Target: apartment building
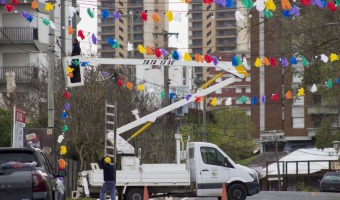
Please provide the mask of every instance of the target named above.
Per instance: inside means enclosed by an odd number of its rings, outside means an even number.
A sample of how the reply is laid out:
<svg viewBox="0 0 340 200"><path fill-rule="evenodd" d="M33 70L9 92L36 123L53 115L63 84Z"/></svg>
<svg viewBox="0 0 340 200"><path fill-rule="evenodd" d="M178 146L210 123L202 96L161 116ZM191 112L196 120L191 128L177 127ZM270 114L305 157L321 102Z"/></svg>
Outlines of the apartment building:
<svg viewBox="0 0 340 200"><path fill-rule="evenodd" d="M148 46L153 47L165 47L165 45L163 37L154 35L156 33L162 33L162 31L168 31L168 23L163 14L168 10L168 1L163 0L153 1L140 1L128 0L124 1L98 0L98 50L99 56L106 58L143 58L147 55L140 54L136 49L139 44L143 45L144 47ZM101 16L102 10L108 10L111 14L115 11L120 12L120 18L116 19L112 16L105 19ZM108 37L118 40L120 44L120 47L116 49L111 47L108 43ZM154 22L151 15L155 12L162 16L160 22ZM140 16L141 12L146 12L148 15L148 21L143 22ZM134 51L127 52L128 42L132 43L134 46Z"/></svg>
<svg viewBox="0 0 340 200"><path fill-rule="evenodd" d="M276 27L280 24L279 20L272 19L263 24L263 16L259 16L258 12L253 12L252 23L259 24L251 29L251 59L250 63L254 63L257 57L262 58L265 56L268 58L274 57L277 61L277 67L264 66L257 68L253 67L251 71L251 95L261 97L266 95L266 102L258 105L251 107L252 119L256 130L252 133L253 138L257 138L262 144L262 151L274 151L277 140L279 151L283 151L290 152L298 148L307 148L313 146L313 137L315 134L315 127L321 125L313 122L313 118L317 118L322 114L333 114L331 113L324 113L315 109L312 104L313 100L311 94L306 91L305 96L297 97L297 89L301 86L304 70L308 69L302 66L301 62L293 67L282 67L281 63L279 59L284 56L288 58L293 55L286 50L284 53L279 47L279 40L275 39ZM285 94L290 88L294 97L293 99L286 99ZM276 101L271 98L273 94L278 94L278 100Z"/></svg>
<svg viewBox="0 0 340 200"><path fill-rule="evenodd" d="M216 56L221 61L231 61L234 55L242 57L250 58L249 34L247 32L247 21L241 22L235 20L235 10L243 9L240 1L235 2L236 8L228 8L214 3L208 4L198 0L192 0L189 5L189 53L192 55L198 54L205 55L207 54ZM232 98L233 106L238 106L246 110L247 114L251 116L250 103L250 99L249 97L245 104L240 104L238 100L242 96L250 96L251 92L250 81L252 76L250 76L231 85L217 91L209 95L208 100L212 100L213 96L217 98L217 105L223 105L228 97ZM200 67L196 67L193 72L195 81L198 83L203 82L211 78L218 73L220 73L219 69L208 69ZM232 75L231 74L227 74L216 80L218 82Z"/></svg>
<svg viewBox="0 0 340 200"><path fill-rule="evenodd" d="M54 16L52 20L50 13L53 11L45 11L46 2L38 2L38 8L34 10L31 6L32 0L28 0L19 3L19 5L14 5L14 10L10 12L4 8L0 10L0 93L7 93L6 75L5 77L6 72L15 72L16 89L15 92L27 92L26 87L31 80L38 75L40 67L48 67L47 53L49 49L54 50L57 54L61 56L61 52L60 47L56 43L58 39L65 52L71 52L72 46L71 40L73 36L69 36L66 32L65 26L73 24L66 16L68 9L72 4L69 2L64 2L60 5L55 5ZM52 28L43 23L43 19L51 20L55 24L54 37L50 38L50 33L52 33ZM23 11L29 13L33 18L31 23L22 16Z"/></svg>
<svg viewBox="0 0 340 200"><path fill-rule="evenodd" d="M172 50L176 50L176 47L169 46L168 41L169 37L175 37L175 34L169 30L169 22L165 14L169 9L169 2L166 0L162 0L150 1L152 0L136 1L132 0L122 1L98 0L98 11L99 15L102 11L107 9L111 13L117 10L120 14L120 19L114 19L112 16L104 19L98 15L98 53L100 57L109 58L156 58L156 55L151 55L141 54L137 49L138 45L149 46L153 48L165 48L170 54ZM152 88L155 92L160 93L165 89L168 82L164 81L165 71L164 67L154 66L131 66L126 66L128 69L125 74L129 74L129 80L138 84L144 81L146 88ZM181 67L170 67L168 74L169 92L175 92L182 96L190 92L191 78L191 73L187 68ZM120 45L117 49L111 47L108 43L108 38L112 38L119 41ZM141 18L141 12L146 12L148 15L148 20L144 23ZM156 12L160 17L160 22L155 22L151 16ZM127 51L128 42L132 43L134 47L134 51Z"/></svg>

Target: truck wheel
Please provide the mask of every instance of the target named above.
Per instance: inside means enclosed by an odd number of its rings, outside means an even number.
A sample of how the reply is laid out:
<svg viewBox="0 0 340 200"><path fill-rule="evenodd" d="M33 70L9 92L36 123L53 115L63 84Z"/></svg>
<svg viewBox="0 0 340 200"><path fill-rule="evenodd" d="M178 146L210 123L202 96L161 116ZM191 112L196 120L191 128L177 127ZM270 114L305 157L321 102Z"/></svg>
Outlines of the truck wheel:
<svg viewBox="0 0 340 200"><path fill-rule="evenodd" d="M247 191L245 187L243 185L239 184L235 184L231 185L228 189L228 199L231 200L245 200L247 196Z"/></svg>
<svg viewBox="0 0 340 200"><path fill-rule="evenodd" d="M126 196L126 200L143 200L143 190L139 188L132 188L132 189L128 191Z"/></svg>

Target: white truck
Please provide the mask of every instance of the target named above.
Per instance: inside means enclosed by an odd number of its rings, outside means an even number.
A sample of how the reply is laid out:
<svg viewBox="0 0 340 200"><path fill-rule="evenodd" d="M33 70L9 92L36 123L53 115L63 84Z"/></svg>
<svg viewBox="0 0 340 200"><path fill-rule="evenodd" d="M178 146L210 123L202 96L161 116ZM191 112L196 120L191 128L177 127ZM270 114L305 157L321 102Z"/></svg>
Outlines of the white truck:
<svg viewBox="0 0 340 200"><path fill-rule="evenodd" d="M146 186L150 197L170 196L175 197L216 197L221 199L223 182L225 184L229 200L244 200L248 196L256 194L260 191L258 177L257 173L253 170L244 166L237 164L215 144L204 142L191 142L187 141L185 145L181 141L181 134L175 134L176 142L176 163L169 163L155 164L141 163L140 150L137 156L133 146L127 142L136 136L153 122L160 116L189 103L195 101L196 97L201 97L235 82L237 78L242 78L247 74L243 67L234 68L230 62L219 62L217 66L212 63L203 63L156 59L151 60L145 59L119 59L97 58L82 59L81 57L70 57L64 59L64 68L66 68L74 58L92 65L106 64L161 65L172 64L170 65L190 66L218 67L224 71L209 81L188 99L184 99L170 105L145 116L140 118L137 113L133 110L136 120L115 130L116 136L112 130L107 130L106 139L112 146L105 146L105 155L111 149L113 149L116 138L116 152L120 157L121 161L121 165L116 171L116 188L119 199L133 200L138 199L143 199L144 186ZM103 184L103 173L97 163L91 163L91 170L83 171L79 173L78 186L77 190L72 193L73 198L77 198L84 195L89 196L94 194L98 194ZM120 134L145 123L148 123L127 140L121 137ZM235 75L207 88L207 86L218 78L222 76L224 72L229 72Z"/></svg>

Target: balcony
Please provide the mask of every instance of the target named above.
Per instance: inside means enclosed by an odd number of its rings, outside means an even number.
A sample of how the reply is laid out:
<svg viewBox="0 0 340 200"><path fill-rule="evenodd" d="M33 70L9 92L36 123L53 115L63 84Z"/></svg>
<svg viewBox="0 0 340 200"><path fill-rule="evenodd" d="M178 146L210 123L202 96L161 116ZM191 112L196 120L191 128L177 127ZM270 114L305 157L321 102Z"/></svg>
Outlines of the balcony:
<svg viewBox="0 0 340 200"><path fill-rule="evenodd" d="M33 66L0 66L0 84L5 83L7 83L5 74L7 73L5 72L15 72L15 79L16 83L30 83L32 78L37 76L37 71L36 69L35 71Z"/></svg>
<svg viewBox="0 0 340 200"><path fill-rule="evenodd" d="M38 30L37 28L29 27L1 27L0 30L1 34L0 35L0 42L3 43L9 43L12 41L18 41L22 42L33 43L34 40L38 40Z"/></svg>
<svg viewBox="0 0 340 200"><path fill-rule="evenodd" d="M339 110L338 108L334 108L318 107L309 107L307 110L308 114L339 114Z"/></svg>

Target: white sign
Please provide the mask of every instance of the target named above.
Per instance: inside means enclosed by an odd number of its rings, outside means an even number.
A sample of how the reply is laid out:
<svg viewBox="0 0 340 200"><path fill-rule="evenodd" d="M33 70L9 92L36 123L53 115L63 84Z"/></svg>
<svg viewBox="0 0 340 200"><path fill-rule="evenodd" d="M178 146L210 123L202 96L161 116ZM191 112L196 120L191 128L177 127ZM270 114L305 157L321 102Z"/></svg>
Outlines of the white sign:
<svg viewBox="0 0 340 200"><path fill-rule="evenodd" d="M25 127L26 113L24 110L15 107L14 105L13 112L14 110L13 120L14 124L13 129L13 140L12 147L23 147L24 143L23 132L23 128Z"/></svg>

